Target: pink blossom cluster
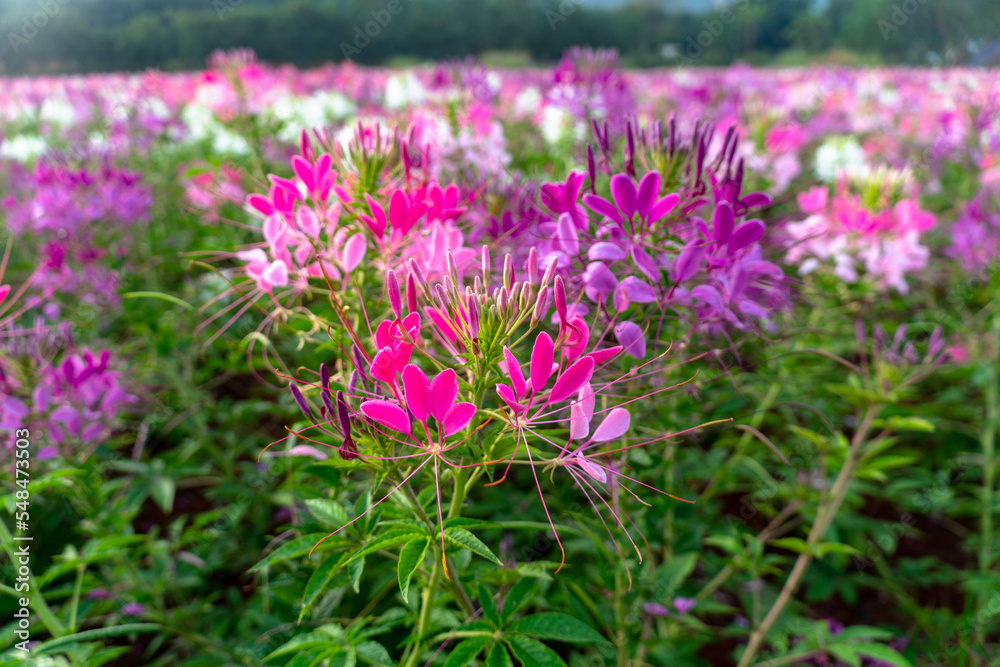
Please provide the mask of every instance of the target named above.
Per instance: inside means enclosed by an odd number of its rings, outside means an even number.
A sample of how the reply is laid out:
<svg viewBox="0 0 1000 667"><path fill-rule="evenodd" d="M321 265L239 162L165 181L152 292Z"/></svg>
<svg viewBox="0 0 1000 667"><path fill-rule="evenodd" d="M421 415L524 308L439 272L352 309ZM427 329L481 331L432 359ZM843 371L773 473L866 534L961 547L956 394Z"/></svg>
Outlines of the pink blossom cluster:
<svg viewBox="0 0 1000 667"><path fill-rule="evenodd" d="M18 238L34 244L38 257L35 273L31 281L42 301L52 301L57 293L73 293L81 302L106 305L117 303L118 273L107 266L107 258L117 259L126 254L132 227L149 221L152 199L150 189L141 182L141 174L116 167L107 163L95 168L74 168L51 161L41 161L28 173L14 166L9 182L10 190L2 203L9 230Z"/></svg>
<svg viewBox="0 0 1000 667"><path fill-rule="evenodd" d="M798 195L799 206L809 216L801 221L788 224L789 248L785 261L799 266L799 273L805 275L815 270L825 262L832 261L834 274L844 282L856 283L862 275L859 269L882 290L891 288L905 294L908 290L906 275L922 270L928 263L929 249L921 244L921 234L934 227L937 218L931 213L922 209L915 195L905 196L893 202L884 197L886 192L877 190L875 198L851 191L845 178L840 180L832 196L826 187L818 186Z"/></svg>
<svg viewBox="0 0 1000 667"><path fill-rule="evenodd" d="M68 456L79 450L96 446L114 430L127 406L137 400L126 387L120 372L113 367L111 351L104 349L96 353L85 347L72 353L62 353L60 361L49 361L38 354L40 348L52 342L48 333L6 331L8 337L15 337L0 366L0 429L13 430L25 427L44 434L46 445L36 456L42 460L61 455ZM37 323L36 329L44 332L44 325ZM30 353L25 345L35 346Z"/></svg>

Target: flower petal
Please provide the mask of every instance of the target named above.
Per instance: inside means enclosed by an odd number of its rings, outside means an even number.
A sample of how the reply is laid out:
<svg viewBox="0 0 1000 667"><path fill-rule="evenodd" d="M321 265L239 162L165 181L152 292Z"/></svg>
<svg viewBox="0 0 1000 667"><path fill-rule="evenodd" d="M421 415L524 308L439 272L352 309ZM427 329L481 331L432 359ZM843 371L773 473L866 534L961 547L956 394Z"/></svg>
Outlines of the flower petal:
<svg viewBox="0 0 1000 667"><path fill-rule="evenodd" d="M762 237L764 230L764 225L762 221L758 220L749 220L740 225L735 231L729 241L727 249L730 254L739 250L757 241Z"/></svg>
<svg viewBox="0 0 1000 667"><path fill-rule="evenodd" d="M722 201L717 204L713 217L712 223L715 241L720 244L726 243L732 234L735 222L735 216L731 205L727 201Z"/></svg>
<svg viewBox="0 0 1000 667"><path fill-rule="evenodd" d="M382 348L375 356L372 361L370 369L370 375L377 380L388 383L395 382L395 372L394 357L392 348L387 346Z"/></svg>
<svg viewBox="0 0 1000 667"><path fill-rule="evenodd" d="M589 357L582 357L561 374L554 385L548 403L560 402L576 392L592 378L594 367L594 360Z"/></svg>
<svg viewBox="0 0 1000 667"><path fill-rule="evenodd" d="M589 424L594 412L596 400L591 384L588 382L579 390L577 400L571 405L570 432L571 439L581 439L586 438L589 432Z"/></svg>
<svg viewBox="0 0 1000 667"><path fill-rule="evenodd" d="M403 369L402 378L406 403L410 412L418 421L426 422L429 412L429 403L430 381L424 372L413 364L409 364Z"/></svg>
<svg viewBox="0 0 1000 667"><path fill-rule="evenodd" d="M541 332L536 339L532 352L530 368L530 374L533 392L537 393L543 389L551 376L554 357L554 344L550 336L545 332Z"/></svg>
<svg viewBox="0 0 1000 667"><path fill-rule="evenodd" d="M621 345L625 352L638 359L644 358L646 351L646 343L642 329L635 323L627 321L618 324L615 328L615 332L616 338Z"/></svg>
<svg viewBox="0 0 1000 667"><path fill-rule="evenodd" d="M464 429L469 423L475 414L477 409L474 404L466 402L455 403L445 416L442 425L445 436L450 436Z"/></svg>
<svg viewBox="0 0 1000 667"><path fill-rule="evenodd" d="M630 414L627 409L618 407L612 410L600 425L595 431L592 440L596 442L604 442L618 438L628 431L630 424Z"/></svg>
<svg viewBox="0 0 1000 667"><path fill-rule="evenodd" d="M388 401L376 399L367 401L361 404L360 409L363 414L370 419L382 425L402 433L410 434L410 421L405 412L397 405Z"/></svg>
<svg viewBox="0 0 1000 667"><path fill-rule="evenodd" d="M510 351L508 347L504 346L503 351L505 361L507 369L507 373L511 381L515 396L519 397L525 394L526 384L521 365Z"/></svg>
<svg viewBox="0 0 1000 667"><path fill-rule="evenodd" d="M661 184L661 178L659 172L655 171L649 171L640 181L636 203L636 207L639 214L643 219L647 218L658 196Z"/></svg>
<svg viewBox="0 0 1000 667"><path fill-rule="evenodd" d="M617 174L611 178L610 186L612 194L617 205L626 219L630 218L636 213L636 189L631 179L626 174Z"/></svg>
<svg viewBox="0 0 1000 667"><path fill-rule="evenodd" d="M607 483L607 474L605 470L596 464L586 459L582 453L578 453L576 456L576 462L584 471L587 474L594 479L603 483Z"/></svg>
<svg viewBox="0 0 1000 667"><path fill-rule="evenodd" d="M458 393L458 386L457 375L453 369L446 369L437 375L430 383L430 391L428 399L428 404L431 415L438 421L442 422L454 404Z"/></svg>

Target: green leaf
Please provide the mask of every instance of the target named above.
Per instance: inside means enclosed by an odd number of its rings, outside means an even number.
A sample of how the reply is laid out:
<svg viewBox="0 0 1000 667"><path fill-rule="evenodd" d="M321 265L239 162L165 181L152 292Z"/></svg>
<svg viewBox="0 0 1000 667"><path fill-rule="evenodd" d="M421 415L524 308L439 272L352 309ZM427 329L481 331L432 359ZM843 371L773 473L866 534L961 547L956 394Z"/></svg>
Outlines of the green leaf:
<svg viewBox="0 0 1000 667"><path fill-rule="evenodd" d="M321 499L307 499L305 503L311 514L320 522L332 526L339 527L345 524L348 520L346 511L341 504L333 500Z"/></svg>
<svg viewBox="0 0 1000 667"><path fill-rule="evenodd" d="M449 655L444 667L465 667L470 664L483 649L490 643L491 639L478 637L472 637L465 640L456 645Z"/></svg>
<svg viewBox="0 0 1000 667"><path fill-rule="evenodd" d="M923 418L912 416L896 416L885 419L885 428L893 432L904 431L934 432L935 428L934 424L928 420Z"/></svg>
<svg viewBox="0 0 1000 667"><path fill-rule="evenodd" d="M484 615L494 628L500 628L500 619L495 602L489 591L484 585L480 584L478 588L478 595L480 604Z"/></svg>
<svg viewBox="0 0 1000 667"><path fill-rule="evenodd" d="M462 517L453 517L444 520L444 528L457 527L471 528L484 527L501 527L501 525L495 522L484 520Z"/></svg>
<svg viewBox="0 0 1000 667"><path fill-rule="evenodd" d="M513 615L530 597L536 587L537 582L530 578L521 578L510 590L505 597L501 615L501 625L505 625Z"/></svg>
<svg viewBox="0 0 1000 667"><path fill-rule="evenodd" d="M492 648L486 660L486 667L513 667L512 661L505 647L500 643L496 643Z"/></svg>
<svg viewBox="0 0 1000 667"><path fill-rule="evenodd" d="M309 632L294 637L267 656L264 660L270 660L275 657L310 649L321 649L325 650L338 645L330 636L320 632Z"/></svg>
<svg viewBox="0 0 1000 667"><path fill-rule="evenodd" d="M462 528L455 527L453 528L445 528L444 532L447 539L455 544L499 565L503 565L499 559L488 547L469 531Z"/></svg>
<svg viewBox="0 0 1000 667"><path fill-rule="evenodd" d="M790 550L801 554L808 553L810 549L809 545L805 541L800 538L794 537L786 537L771 541L771 545Z"/></svg>
<svg viewBox="0 0 1000 667"><path fill-rule="evenodd" d="M507 639L509 645L514 655L524 666L537 667L566 667L566 664L556 652L538 641L526 637L514 636Z"/></svg>
<svg viewBox="0 0 1000 667"><path fill-rule="evenodd" d="M157 476L152 478L149 485L150 495L163 512L168 515L172 513L175 495L176 487L175 481L170 478Z"/></svg>
<svg viewBox="0 0 1000 667"><path fill-rule="evenodd" d="M365 561L363 556L362 559L354 560L347 565L352 588L356 593L360 593L359 584L364 567Z"/></svg>
<svg viewBox="0 0 1000 667"><path fill-rule="evenodd" d="M300 618L310 609L319 595L330 586L330 583L344 563L346 556L330 557L316 569L307 583L303 597L303 606ZM347 584L347 577L342 575L342 581L339 585Z"/></svg>
<svg viewBox="0 0 1000 667"><path fill-rule="evenodd" d="M347 563L350 563L371 553L392 546L405 543L416 537L423 537L423 534L407 529L396 531L391 531L381 536L377 537L366 545L357 551L348 559Z"/></svg>
<svg viewBox="0 0 1000 667"><path fill-rule="evenodd" d="M559 612L545 612L521 618L509 627L509 631L522 634L541 639L552 639L569 643L597 643L608 644L607 640L587 625L575 618Z"/></svg>
<svg viewBox="0 0 1000 667"><path fill-rule="evenodd" d="M380 667L394 667L395 663L392 660L387 650L380 644L374 641L364 641L355 647L358 655L370 664Z"/></svg>
<svg viewBox="0 0 1000 667"><path fill-rule="evenodd" d="M913 667L911 663L899 653L885 645L876 643L860 643L853 646L859 654L885 662L896 667Z"/></svg>
<svg viewBox="0 0 1000 667"><path fill-rule="evenodd" d="M881 640L889 640L895 637L893 633L884 629L875 627L860 625L846 627L837 637L838 640L868 639Z"/></svg>
<svg viewBox="0 0 1000 667"><path fill-rule="evenodd" d="M123 299L152 298L162 300L181 306L192 312L198 312L198 309L194 306L173 295L157 292L130 292L123 294Z"/></svg>
<svg viewBox="0 0 1000 667"><path fill-rule="evenodd" d="M162 630L162 626L155 623L135 623L89 630L53 639L37 645L32 649L32 653L39 655L60 647L82 642L92 641L134 633L143 633L156 632Z"/></svg>
<svg viewBox="0 0 1000 667"><path fill-rule="evenodd" d="M828 543L818 544L816 550L821 558L831 553L849 555L860 555L862 552L855 548L847 544L832 542L826 542Z"/></svg>
<svg viewBox="0 0 1000 667"><path fill-rule="evenodd" d="M827 647L828 652L841 661L846 663L851 667L861 667L861 660L859 655L855 648L846 644L832 644Z"/></svg>
<svg viewBox="0 0 1000 667"><path fill-rule="evenodd" d="M404 601L408 600L408 591L411 579L423 561L429 544L429 537L420 537L408 541L400 551L400 558L397 568L398 577L401 593Z"/></svg>
<svg viewBox="0 0 1000 667"><path fill-rule="evenodd" d="M325 535L321 533L316 533L303 536L286 543L271 553L251 568L250 572L258 571L276 562L307 554ZM323 544L325 545L330 542L328 541Z"/></svg>

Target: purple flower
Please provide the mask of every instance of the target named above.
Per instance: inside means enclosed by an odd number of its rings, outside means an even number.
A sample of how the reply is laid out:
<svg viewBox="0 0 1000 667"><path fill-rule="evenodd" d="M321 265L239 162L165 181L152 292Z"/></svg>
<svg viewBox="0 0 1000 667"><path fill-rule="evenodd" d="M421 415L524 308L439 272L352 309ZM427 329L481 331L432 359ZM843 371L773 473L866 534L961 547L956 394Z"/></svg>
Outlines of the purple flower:
<svg viewBox="0 0 1000 667"><path fill-rule="evenodd" d="M693 598L677 597L673 600L673 605L677 612L683 615L691 612L697 604L697 600Z"/></svg>
<svg viewBox="0 0 1000 667"><path fill-rule="evenodd" d="M655 617L665 617L670 614L669 609L659 603L651 602L643 604L642 608L645 613Z"/></svg>
<svg viewBox="0 0 1000 667"><path fill-rule="evenodd" d="M139 603L131 602L124 605L121 609L122 616L139 616L145 613L145 606Z"/></svg>

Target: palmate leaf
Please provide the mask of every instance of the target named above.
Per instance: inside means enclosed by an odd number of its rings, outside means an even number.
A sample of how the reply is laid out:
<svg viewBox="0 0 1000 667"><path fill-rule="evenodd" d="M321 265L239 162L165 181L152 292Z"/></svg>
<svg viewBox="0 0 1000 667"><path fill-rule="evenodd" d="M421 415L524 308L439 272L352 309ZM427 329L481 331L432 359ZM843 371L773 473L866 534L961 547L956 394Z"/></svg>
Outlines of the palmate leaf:
<svg viewBox="0 0 1000 667"><path fill-rule="evenodd" d="M478 595L481 608L485 617L495 628L499 628L500 624L500 619L495 602L490 592L484 585L480 584L478 588Z"/></svg>
<svg viewBox="0 0 1000 667"><path fill-rule="evenodd" d="M447 539L455 544L499 565L503 564L496 555L481 541L477 537L467 530L457 527L445 528L444 532Z"/></svg>
<svg viewBox="0 0 1000 667"><path fill-rule="evenodd" d="M425 536L421 533L408 528L405 529L393 530L379 536L357 551L347 560L348 564L373 552L389 547L405 543L415 538Z"/></svg>
<svg viewBox="0 0 1000 667"><path fill-rule="evenodd" d="M343 555L339 557L330 557L314 571L306 586L303 597L303 604L299 619L300 621L311 608L320 594L331 586L331 582L337 580L339 585L345 585L348 580L347 576L342 574L338 575L339 569L343 566L347 556Z"/></svg>
<svg viewBox="0 0 1000 667"><path fill-rule="evenodd" d="M517 611L527 602L534 590L537 582L530 578L521 578L510 590L505 597L501 615L501 625L505 625L513 615Z"/></svg>
<svg viewBox="0 0 1000 667"><path fill-rule="evenodd" d="M464 640L456 645L449 655L444 667L465 667L471 663L492 640L484 637L473 637Z"/></svg>
<svg viewBox="0 0 1000 667"><path fill-rule="evenodd" d="M504 645L500 643L495 643L487 657L486 663L486 667L513 667L513 663Z"/></svg>
<svg viewBox="0 0 1000 667"><path fill-rule="evenodd" d="M286 543L268 555L249 570L251 572L255 572L269 566L274 563L307 554L321 539L326 536L322 533L316 533L303 536ZM327 539L320 548L335 546L336 542Z"/></svg>
<svg viewBox="0 0 1000 667"><path fill-rule="evenodd" d="M608 644L610 643L594 630L579 620L560 612L544 612L520 619L507 628L509 632L522 634L539 639L549 639L578 644Z"/></svg>
<svg viewBox="0 0 1000 667"><path fill-rule="evenodd" d="M864 656L872 658L887 663L896 667L913 667L911 663L903 656L896 651L883 644L873 643L860 643L852 645L856 652Z"/></svg>
<svg viewBox="0 0 1000 667"><path fill-rule="evenodd" d="M346 511L342 505L336 501L325 499L308 499L304 502L311 514L319 521L324 524L339 527L345 524L348 520Z"/></svg>
<svg viewBox="0 0 1000 667"><path fill-rule="evenodd" d="M429 544L429 537L417 537L406 542L400 552L400 557L397 568L398 579L403 600L408 600L408 591L411 579L423 561Z"/></svg>
<svg viewBox="0 0 1000 667"><path fill-rule="evenodd" d="M515 636L507 638L510 648L516 658L525 666L540 667L566 667L566 664L557 653L540 642L526 637Z"/></svg>

